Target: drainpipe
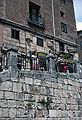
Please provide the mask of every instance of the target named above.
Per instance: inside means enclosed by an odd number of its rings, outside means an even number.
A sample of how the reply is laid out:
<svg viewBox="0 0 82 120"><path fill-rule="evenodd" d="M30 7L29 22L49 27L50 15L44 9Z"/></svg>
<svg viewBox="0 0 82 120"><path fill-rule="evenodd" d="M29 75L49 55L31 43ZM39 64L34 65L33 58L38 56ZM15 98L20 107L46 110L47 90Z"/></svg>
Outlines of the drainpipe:
<svg viewBox="0 0 82 120"><path fill-rule="evenodd" d="M54 9L55 11L54 4L54 0L52 0L52 16L53 28L53 34L55 38L55 21L54 16L55 18Z"/></svg>

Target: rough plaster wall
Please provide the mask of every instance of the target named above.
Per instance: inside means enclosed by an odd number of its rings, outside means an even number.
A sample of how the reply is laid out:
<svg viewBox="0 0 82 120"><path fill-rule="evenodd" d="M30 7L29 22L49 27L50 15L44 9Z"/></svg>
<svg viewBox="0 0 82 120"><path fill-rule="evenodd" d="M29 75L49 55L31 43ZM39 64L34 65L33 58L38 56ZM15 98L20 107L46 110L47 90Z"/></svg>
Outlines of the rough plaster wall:
<svg viewBox="0 0 82 120"><path fill-rule="evenodd" d="M11 0L13 1L9 0L6 0L6 18L11 20L17 22L24 24L25 24L26 20L27 12L26 14L27 10L27 0L20 0L22 1L18 0Z"/></svg>
<svg viewBox="0 0 82 120"><path fill-rule="evenodd" d="M2 44L3 38L3 29L4 29L3 25L0 24L0 44Z"/></svg>
<svg viewBox="0 0 82 120"><path fill-rule="evenodd" d="M12 0L13 1L9 0L6 0L6 18L11 20L22 24L28 26L29 11L29 0ZM46 1L42 0L37 1L39 0L30 0L32 2L39 5L40 7L41 5L41 9L40 10L42 18L45 20L45 33L47 33L53 35L52 24L52 13L51 9L52 11L51 0L44 0ZM35 31L37 28L36 26ZM45 5L46 3L46 7ZM40 29L39 30L40 32Z"/></svg>
<svg viewBox="0 0 82 120"><path fill-rule="evenodd" d="M80 80L72 78L68 79L59 78L57 79L50 79L42 80L33 78L25 77L26 78L17 79L13 79L9 81L1 82L0 85L0 120L81 120L82 118L82 89L81 85ZM49 98L50 100L50 101L46 99ZM44 103L43 101L44 99Z"/></svg>
<svg viewBox="0 0 82 120"><path fill-rule="evenodd" d="M66 0L65 5L61 5L60 0L55 0L55 28L56 36L58 36L63 39L65 39L71 42L74 42L75 44L75 39L77 39L76 25L75 18L74 9L73 4L73 0ZM61 24L60 23L62 22L66 24L67 24L67 33L62 32L61 29ZM60 11L63 11L64 13L64 17L61 17Z"/></svg>
<svg viewBox="0 0 82 120"><path fill-rule="evenodd" d="M0 0L0 18L5 18L5 10L6 4L5 0Z"/></svg>
<svg viewBox="0 0 82 120"><path fill-rule="evenodd" d="M1 52L1 46L3 42L3 29L4 29L3 25L0 25L0 57L2 53Z"/></svg>

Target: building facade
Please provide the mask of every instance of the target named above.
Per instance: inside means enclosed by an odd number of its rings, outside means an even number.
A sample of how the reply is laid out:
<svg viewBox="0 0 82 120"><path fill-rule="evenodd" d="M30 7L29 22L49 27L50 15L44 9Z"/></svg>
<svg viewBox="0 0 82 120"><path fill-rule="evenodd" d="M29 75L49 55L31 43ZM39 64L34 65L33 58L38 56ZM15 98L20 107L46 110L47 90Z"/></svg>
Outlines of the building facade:
<svg viewBox="0 0 82 120"><path fill-rule="evenodd" d="M28 0L0 0L0 43L1 49L0 58L1 64L3 68L6 66L5 60L7 56L5 54L7 49L13 48L19 51L17 52L20 53L24 56L25 53L28 56L32 54L38 54L38 56L44 56L44 54L48 54L50 49L51 51L52 49L53 53L57 53L61 51L66 52L68 52L67 49L72 49L77 47L76 42L77 37L76 26L75 17L74 13L73 0ZM26 64L24 60L23 63L25 68L26 66Z"/></svg>
<svg viewBox="0 0 82 120"><path fill-rule="evenodd" d="M78 52L79 60L82 64L82 30L78 31L77 32L77 38L78 36L77 42L79 45Z"/></svg>

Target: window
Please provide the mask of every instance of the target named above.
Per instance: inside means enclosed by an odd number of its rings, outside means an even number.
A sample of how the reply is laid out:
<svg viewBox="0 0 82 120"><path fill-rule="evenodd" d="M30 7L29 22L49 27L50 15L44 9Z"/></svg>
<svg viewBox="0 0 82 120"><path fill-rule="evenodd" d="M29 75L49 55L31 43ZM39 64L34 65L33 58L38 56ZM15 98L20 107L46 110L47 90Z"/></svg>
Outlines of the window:
<svg viewBox="0 0 82 120"><path fill-rule="evenodd" d="M82 39L80 42L80 46L82 49Z"/></svg>
<svg viewBox="0 0 82 120"><path fill-rule="evenodd" d="M79 34L80 37L82 37L82 30Z"/></svg>
<svg viewBox="0 0 82 120"><path fill-rule="evenodd" d="M0 73L2 70L2 57L0 57Z"/></svg>
<svg viewBox="0 0 82 120"><path fill-rule="evenodd" d="M35 23L36 22L38 22L40 14L40 6L34 3L30 2L29 3L29 17L31 20L31 21Z"/></svg>
<svg viewBox="0 0 82 120"><path fill-rule="evenodd" d="M28 21L29 25L35 26L39 27L43 29L45 28L45 24L44 20L41 15L40 10L40 6L34 3L30 2L29 3L29 17Z"/></svg>
<svg viewBox="0 0 82 120"><path fill-rule="evenodd" d="M64 19L64 12L60 11L61 18L62 16Z"/></svg>
<svg viewBox="0 0 82 120"><path fill-rule="evenodd" d="M44 46L43 39L38 37L37 38L37 45L43 47Z"/></svg>
<svg viewBox="0 0 82 120"><path fill-rule="evenodd" d="M60 42L59 43L59 47L60 51L63 51L64 53L64 43Z"/></svg>
<svg viewBox="0 0 82 120"><path fill-rule="evenodd" d="M66 0L60 0L60 2L63 6L65 4Z"/></svg>
<svg viewBox="0 0 82 120"><path fill-rule="evenodd" d="M19 31L14 29L11 29L11 38L18 39L19 41Z"/></svg>
<svg viewBox="0 0 82 120"><path fill-rule="evenodd" d="M62 22L61 23L61 31L67 33L67 25Z"/></svg>
<svg viewBox="0 0 82 120"><path fill-rule="evenodd" d="M18 55L17 58L17 66L20 71L22 67L22 60L21 56Z"/></svg>
<svg viewBox="0 0 82 120"><path fill-rule="evenodd" d="M70 1L73 6L73 0L69 0L69 3Z"/></svg>

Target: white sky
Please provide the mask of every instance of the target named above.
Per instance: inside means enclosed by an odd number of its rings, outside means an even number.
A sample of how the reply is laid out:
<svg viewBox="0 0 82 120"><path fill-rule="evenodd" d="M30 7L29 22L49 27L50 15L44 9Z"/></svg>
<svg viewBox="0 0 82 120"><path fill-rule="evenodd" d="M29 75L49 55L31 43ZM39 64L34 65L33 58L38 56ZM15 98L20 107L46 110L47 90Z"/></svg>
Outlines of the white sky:
<svg viewBox="0 0 82 120"><path fill-rule="evenodd" d="M82 0L73 0L74 4L75 13L76 19L77 30L82 30Z"/></svg>

